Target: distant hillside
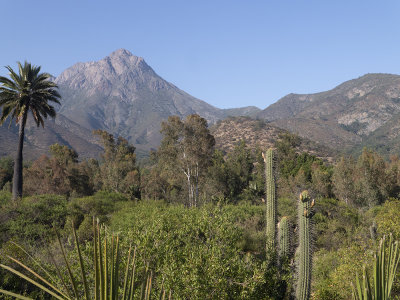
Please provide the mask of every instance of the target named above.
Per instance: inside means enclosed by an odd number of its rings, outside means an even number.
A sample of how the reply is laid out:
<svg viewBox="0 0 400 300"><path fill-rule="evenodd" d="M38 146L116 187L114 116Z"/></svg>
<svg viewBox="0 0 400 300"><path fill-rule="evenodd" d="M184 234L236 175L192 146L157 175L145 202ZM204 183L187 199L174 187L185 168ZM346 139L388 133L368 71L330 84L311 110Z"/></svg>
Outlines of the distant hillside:
<svg viewBox="0 0 400 300"><path fill-rule="evenodd" d="M172 115L184 117L190 114L198 114L206 119L210 123L214 123L218 120L222 119L229 114L257 113L257 108L249 108L226 110L219 109L186 93L162 78L140 57L135 56L127 50L119 49L98 62L79 63L64 71L56 80L63 97L62 105L59 112L71 120L89 130L98 129L103 129L126 138L138 148L146 150L158 147L161 139L160 128L160 123Z"/></svg>
<svg viewBox="0 0 400 300"><path fill-rule="evenodd" d="M397 138L400 133L399 119L400 109L400 76L389 74L368 74L357 79L348 81L327 92L301 95L295 94L289 94L259 113L256 117L272 122L272 124L336 149L350 152L363 146L373 146L382 149L387 153L396 153L399 148L399 142Z"/></svg>
<svg viewBox="0 0 400 300"><path fill-rule="evenodd" d="M53 143L57 142L72 147L83 157L97 157L101 149L90 132L95 129L102 129L114 134L125 138L136 147L139 156L144 156L151 148L157 148L161 140L160 123L172 115L184 117L190 114L198 114L206 119L211 124L230 115L234 116L255 114L261 110L255 107L251 107L228 109L220 109L213 106L188 94L162 78L140 57L135 56L125 49L119 49L101 60L94 62L78 63L62 72L54 81L58 84L62 96L61 107L58 107L58 115L55 121L50 120L45 123L45 129L36 129L32 124L27 126L25 156L31 158L37 157L42 153L47 153L48 147ZM8 141L0 143L0 155L12 155L16 150L16 128L7 129L4 125L0 130L1 141Z"/></svg>
<svg viewBox="0 0 400 300"><path fill-rule="evenodd" d="M287 132L262 120L256 120L246 117L233 117L219 122L210 128L211 132L214 136L216 141L216 148L220 149L226 152L230 151L243 139L251 149L255 149L258 147L265 149L272 147L279 137L280 134ZM321 145L304 138L302 138L298 151L304 151L328 161L332 162L337 154L337 152L325 146Z"/></svg>
<svg viewBox="0 0 400 300"><path fill-rule="evenodd" d="M29 160L36 159L42 154L48 154L49 146L55 143L66 145L76 150L81 158L98 157L102 151L101 147L90 131L71 121L60 114L54 119L49 119L45 121L45 128L37 127L29 116L25 131L24 157ZM8 128L8 122L0 127L0 156L14 156L18 142L18 128L13 121Z"/></svg>
<svg viewBox="0 0 400 300"><path fill-rule="evenodd" d="M198 114L206 119L211 125L230 116L249 116L269 122L264 128L271 137L281 128L340 152L356 153L365 146L372 147L387 155L400 152L400 76L389 74L369 74L346 82L329 91L313 94L289 94L262 111L256 107L251 106L242 108L220 109L213 106L188 94L159 76L144 60L123 49L119 49L101 60L94 62L78 63L67 69L54 80L59 85L62 101L57 118L46 122L44 130L28 123L26 134L25 156L34 158L47 151L49 146L55 142L71 146L83 157L97 157L101 149L91 132L95 129L101 129L125 138L136 147L139 156L145 156L149 150L157 148L161 140L160 123L172 115L177 115L183 118L190 114ZM252 144L257 143L262 135L263 144L268 145L266 134L256 129L262 124L255 121L253 125L246 127L245 135L230 128L223 129L231 135L223 141L228 144L220 147L228 148L236 140L246 136ZM5 124L0 129L0 155L13 155L16 149L17 131L13 124L9 130Z"/></svg>
<svg viewBox="0 0 400 300"><path fill-rule="evenodd" d="M247 107L237 108L227 109L223 109L224 116L229 117L247 116L251 117L256 116L257 113L262 112L260 111L262 110L257 107L253 106L249 106Z"/></svg>

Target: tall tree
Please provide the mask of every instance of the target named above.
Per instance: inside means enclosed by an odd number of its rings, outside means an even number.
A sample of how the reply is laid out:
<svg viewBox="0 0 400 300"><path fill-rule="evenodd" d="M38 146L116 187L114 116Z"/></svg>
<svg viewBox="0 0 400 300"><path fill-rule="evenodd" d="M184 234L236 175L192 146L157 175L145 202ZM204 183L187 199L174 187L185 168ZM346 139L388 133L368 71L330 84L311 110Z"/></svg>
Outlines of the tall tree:
<svg viewBox="0 0 400 300"><path fill-rule="evenodd" d="M28 195L39 194L53 194L64 195L68 197L73 196L85 196L90 195L94 192L94 187L92 179L93 175L88 162L78 162L78 154L72 149L65 145L53 144L49 150L51 157L47 157L46 155L42 155L38 160L34 161L30 167L24 169L24 194Z"/></svg>
<svg viewBox="0 0 400 300"><path fill-rule="evenodd" d="M33 66L26 61L23 65L18 61L18 74L9 66L6 67L9 72L10 78L0 76L0 106L2 109L2 114L0 120L1 125L9 117L14 118L19 127L19 141L14 166L12 196L14 200L22 197L23 187L22 165L23 163L23 152L24 132L29 110L31 112L34 120L38 127L41 125L44 127L44 119L48 116L55 117L56 113L55 108L48 103L53 102L60 104L61 97L57 90L57 85L53 82L49 80L51 75L47 73L40 73L41 66Z"/></svg>
<svg viewBox="0 0 400 300"><path fill-rule="evenodd" d="M103 144L104 150L100 167L100 178L102 185L102 189L127 194L131 199L140 198L140 179L138 169L136 165L136 159L135 148L133 145L129 144L127 140L121 137L115 139L113 135L103 130L96 130L92 132L100 138L101 143Z"/></svg>
<svg viewBox="0 0 400 300"><path fill-rule="evenodd" d="M215 142L214 138L210 133L207 126L207 121L198 115L194 114L189 116L183 121L177 116L173 116L169 117L167 122L163 122L161 132L164 136L159 149L159 156L160 162L171 168L183 173L186 178L188 192L188 206L198 206L200 182L204 177L208 167L211 163Z"/></svg>
<svg viewBox="0 0 400 300"><path fill-rule="evenodd" d="M386 162L379 154L371 150L364 148L358 159L356 166L357 173L356 187L358 199L358 205L371 207L378 204L382 204L386 200L389 195L390 188L390 180L386 172Z"/></svg>
<svg viewBox="0 0 400 300"><path fill-rule="evenodd" d="M251 154L250 150L246 145L245 141L241 140L235 147L232 152L228 153L225 158L222 152L218 150L215 151L212 160L212 165L208 168L209 184L213 185L212 189L216 195L222 195L226 200L237 201L241 193L248 187L253 174L252 173L254 167L253 162L254 158Z"/></svg>
<svg viewBox="0 0 400 300"><path fill-rule="evenodd" d="M333 189L334 194L338 199L342 200L347 204L355 204L357 197L355 186L356 176L356 163L352 157L344 157L342 156L334 168L332 179Z"/></svg>

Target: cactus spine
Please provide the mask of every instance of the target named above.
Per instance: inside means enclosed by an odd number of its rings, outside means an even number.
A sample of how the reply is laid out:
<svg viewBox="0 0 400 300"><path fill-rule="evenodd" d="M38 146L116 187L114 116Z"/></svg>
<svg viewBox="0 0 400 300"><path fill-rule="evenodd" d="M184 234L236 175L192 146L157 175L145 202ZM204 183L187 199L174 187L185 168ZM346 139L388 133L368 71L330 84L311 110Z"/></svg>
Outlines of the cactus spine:
<svg viewBox="0 0 400 300"><path fill-rule="evenodd" d="M266 245L266 249L269 253L275 249L276 227L277 223L276 201L276 189L274 163L274 156L273 149L268 149L265 155L263 154L265 165L266 194L266 236L267 240Z"/></svg>
<svg viewBox="0 0 400 300"><path fill-rule="evenodd" d="M280 261L281 261L288 257L289 256L290 246L289 231L288 218L283 216L278 224L278 253Z"/></svg>
<svg viewBox="0 0 400 300"><path fill-rule="evenodd" d="M296 299L301 300L306 300L310 298L311 273L312 269L311 237L311 226L312 208L314 205L314 201L309 196L307 191L303 191L300 195L298 205L299 236L299 240L298 269L297 280L296 295Z"/></svg>

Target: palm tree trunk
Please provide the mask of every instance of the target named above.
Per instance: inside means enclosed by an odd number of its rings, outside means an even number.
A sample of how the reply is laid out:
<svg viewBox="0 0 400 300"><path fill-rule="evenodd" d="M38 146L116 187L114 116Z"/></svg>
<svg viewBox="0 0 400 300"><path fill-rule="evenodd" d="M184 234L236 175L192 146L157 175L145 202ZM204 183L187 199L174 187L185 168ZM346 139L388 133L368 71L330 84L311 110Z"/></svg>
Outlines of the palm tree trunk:
<svg viewBox="0 0 400 300"><path fill-rule="evenodd" d="M12 198L13 200L17 200L18 198L22 198L23 186L23 173L22 175L23 167L23 151L24 135L24 131L27 117L27 113L24 113L24 114L20 121L19 122L19 140L16 157L14 163L13 185L12 192Z"/></svg>

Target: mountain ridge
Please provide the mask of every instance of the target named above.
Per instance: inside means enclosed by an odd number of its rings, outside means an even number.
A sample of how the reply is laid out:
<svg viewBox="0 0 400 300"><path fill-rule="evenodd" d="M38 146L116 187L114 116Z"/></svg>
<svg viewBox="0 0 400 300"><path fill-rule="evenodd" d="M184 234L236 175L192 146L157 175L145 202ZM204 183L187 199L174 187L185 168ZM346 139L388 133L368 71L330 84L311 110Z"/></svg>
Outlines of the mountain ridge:
<svg viewBox="0 0 400 300"><path fill-rule="evenodd" d="M258 118L266 120L277 126L298 134L334 148L346 148L347 153L365 143L368 137L400 113L400 76L395 74L369 73L358 78L347 81L330 90L312 94L290 94L284 97L257 114Z"/></svg>
<svg viewBox="0 0 400 300"><path fill-rule="evenodd" d="M80 140L84 141L89 150L79 153L85 157L92 155L98 156L99 146L89 135L93 129L101 129L125 138L137 148L141 154L153 149L157 148L161 140L160 127L161 122L173 114L182 117L192 114L198 114L206 119L211 124L230 115L255 114L261 110L253 107L226 109L220 109L190 95L159 76L143 59L124 49L118 49L102 59L90 62L79 62L63 71L54 81L59 87L59 91L62 97L61 106L56 107L58 115L54 124L50 122L50 126L45 126L44 131L37 131L29 126L25 140L32 144L31 153L46 153L50 142L59 142L73 147L82 150L76 142ZM17 133L11 130L11 132L4 132L4 136ZM33 135L42 136L43 142ZM3 150L0 144L0 152ZM57 124L60 118L61 123Z"/></svg>
<svg viewBox="0 0 400 300"><path fill-rule="evenodd" d="M206 119L211 125L230 116L248 116L267 121L270 125L284 129L321 144L325 146L350 152L364 146L372 146L390 154L399 149L400 137L400 76L394 74L372 73L342 83L330 90L311 94L288 94L263 110L253 106L228 109L220 109L192 96L161 77L147 64L145 60L124 49L118 49L102 59L90 62L79 62L63 71L54 81L58 84L62 98L61 106L57 107L58 117L47 122L44 131L37 130L28 122L26 140L30 154L46 153L50 143L59 142L75 148L82 157L98 156L102 148L90 133L95 129L101 129L125 138L137 148L139 153L144 153L157 148L161 140L160 123L173 114L183 118L190 114L198 114ZM16 140L17 130L12 128L8 132L3 125L0 129L0 137L12 141ZM0 147L0 153L9 153L12 147L3 143Z"/></svg>

